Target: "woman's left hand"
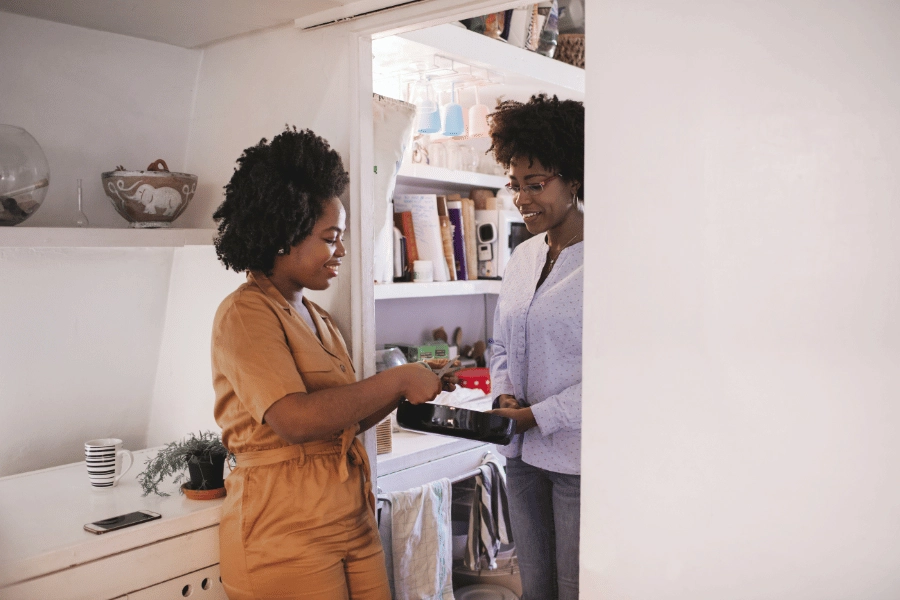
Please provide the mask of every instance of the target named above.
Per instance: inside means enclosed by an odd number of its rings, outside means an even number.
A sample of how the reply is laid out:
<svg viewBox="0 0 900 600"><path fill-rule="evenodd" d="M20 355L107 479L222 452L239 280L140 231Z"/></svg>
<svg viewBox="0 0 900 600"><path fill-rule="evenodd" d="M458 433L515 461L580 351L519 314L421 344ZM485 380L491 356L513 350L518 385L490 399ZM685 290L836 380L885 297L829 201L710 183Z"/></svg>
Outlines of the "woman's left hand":
<svg viewBox="0 0 900 600"><path fill-rule="evenodd" d="M510 418L516 421L516 434L523 433L537 425L531 407L524 407L520 408L500 408L487 411L488 413Z"/></svg>

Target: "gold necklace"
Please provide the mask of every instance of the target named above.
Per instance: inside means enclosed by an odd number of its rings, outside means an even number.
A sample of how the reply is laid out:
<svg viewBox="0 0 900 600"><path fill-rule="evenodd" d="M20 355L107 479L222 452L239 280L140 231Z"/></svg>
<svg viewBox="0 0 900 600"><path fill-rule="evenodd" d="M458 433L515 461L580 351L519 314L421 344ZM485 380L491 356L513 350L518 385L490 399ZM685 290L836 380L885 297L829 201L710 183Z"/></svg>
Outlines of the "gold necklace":
<svg viewBox="0 0 900 600"><path fill-rule="evenodd" d="M556 254L556 256L549 260L548 267L549 265L549 269L552 269L556 261L561 254L561 252L565 249L578 237L583 234L581 232L573 236Z"/></svg>

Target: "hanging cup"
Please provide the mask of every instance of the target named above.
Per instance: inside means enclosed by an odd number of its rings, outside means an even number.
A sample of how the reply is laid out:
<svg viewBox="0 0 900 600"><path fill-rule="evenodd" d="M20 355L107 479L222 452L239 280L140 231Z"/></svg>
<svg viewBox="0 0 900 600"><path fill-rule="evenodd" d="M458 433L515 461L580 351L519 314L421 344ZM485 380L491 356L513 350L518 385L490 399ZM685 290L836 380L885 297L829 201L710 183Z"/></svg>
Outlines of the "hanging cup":
<svg viewBox="0 0 900 600"><path fill-rule="evenodd" d="M489 126L487 120L489 110L486 105L481 104L478 92L478 87L475 88L476 100L476 104L469 108L468 115L468 133L469 137L487 137L489 133Z"/></svg>
<svg viewBox="0 0 900 600"><path fill-rule="evenodd" d="M411 101L416 107L416 111L417 117L416 126L417 132L426 134L439 132L441 128L440 115L437 102L433 98L433 90L430 82L423 78L413 83L413 88L411 96Z"/></svg>
<svg viewBox="0 0 900 600"><path fill-rule="evenodd" d="M442 135L450 137L464 135L465 128L462 107L456 102L455 83L451 88L451 102L444 107L444 129Z"/></svg>
<svg viewBox="0 0 900 600"><path fill-rule="evenodd" d="M427 134L436 133L441 130L441 119L440 112L436 109L433 111L419 116L418 121L418 133Z"/></svg>

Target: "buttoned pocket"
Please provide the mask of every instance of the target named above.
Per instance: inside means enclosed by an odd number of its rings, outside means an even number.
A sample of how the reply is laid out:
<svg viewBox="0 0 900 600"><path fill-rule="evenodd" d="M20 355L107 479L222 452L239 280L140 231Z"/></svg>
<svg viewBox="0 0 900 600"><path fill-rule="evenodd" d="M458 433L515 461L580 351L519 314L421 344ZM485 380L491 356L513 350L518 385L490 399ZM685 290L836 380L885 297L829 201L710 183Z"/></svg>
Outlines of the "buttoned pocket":
<svg viewBox="0 0 900 600"><path fill-rule="evenodd" d="M336 366L330 356L321 352L296 351L292 353L296 367L300 373L320 373L335 370Z"/></svg>

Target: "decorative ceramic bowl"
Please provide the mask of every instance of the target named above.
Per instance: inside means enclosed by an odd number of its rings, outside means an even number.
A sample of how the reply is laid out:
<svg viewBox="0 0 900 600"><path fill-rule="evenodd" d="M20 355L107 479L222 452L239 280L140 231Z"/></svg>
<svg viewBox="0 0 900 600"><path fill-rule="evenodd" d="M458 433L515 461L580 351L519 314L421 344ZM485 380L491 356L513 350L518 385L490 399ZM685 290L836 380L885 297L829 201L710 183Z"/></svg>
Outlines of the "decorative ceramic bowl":
<svg viewBox="0 0 900 600"><path fill-rule="evenodd" d="M116 167L120 170L102 173L102 187L118 213L131 223L131 227L140 228L153 228L170 227L172 222L184 211L195 193L198 179L196 175L169 171L165 161L160 159L151 164L146 171L127 171L122 167Z"/></svg>

